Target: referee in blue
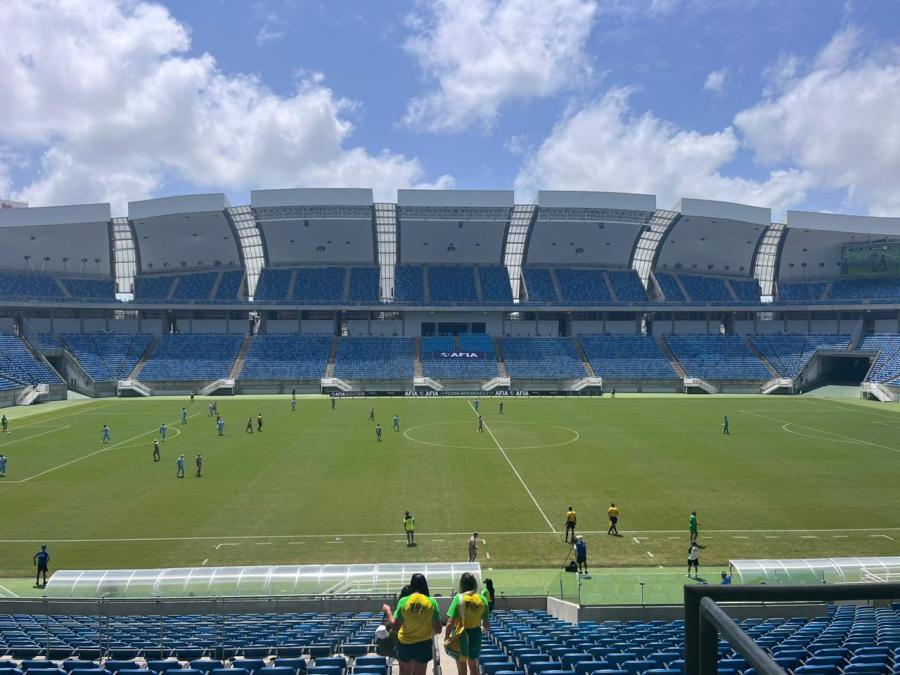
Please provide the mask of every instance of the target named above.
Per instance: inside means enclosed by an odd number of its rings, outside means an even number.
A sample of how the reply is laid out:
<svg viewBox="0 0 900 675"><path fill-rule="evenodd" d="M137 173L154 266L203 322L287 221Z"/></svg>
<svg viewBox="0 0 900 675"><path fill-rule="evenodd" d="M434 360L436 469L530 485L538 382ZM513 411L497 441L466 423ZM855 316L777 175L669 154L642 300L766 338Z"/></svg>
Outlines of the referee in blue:
<svg viewBox="0 0 900 675"><path fill-rule="evenodd" d="M47 545L42 545L41 550L34 555L34 563L37 568L35 587L46 587L47 583L47 575L50 557L47 551ZM41 584L41 578L43 574L43 584Z"/></svg>

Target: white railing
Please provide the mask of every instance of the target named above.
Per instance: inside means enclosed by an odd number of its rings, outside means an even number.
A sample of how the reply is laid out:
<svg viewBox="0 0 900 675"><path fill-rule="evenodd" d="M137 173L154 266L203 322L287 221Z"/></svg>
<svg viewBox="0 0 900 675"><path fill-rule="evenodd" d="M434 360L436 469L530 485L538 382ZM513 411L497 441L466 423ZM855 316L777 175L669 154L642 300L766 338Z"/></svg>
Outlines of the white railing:
<svg viewBox="0 0 900 675"><path fill-rule="evenodd" d="M134 379L128 379L126 380L119 380L117 384L117 392L120 394L125 391L132 391L144 396L150 396L153 394L151 388L139 381Z"/></svg>
<svg viewBox="0 0 900 675"><path fill-rule="evenodd" d="M221 389L229 389L233 390L235 387L235 380L231 378L221 378L207 385L199 390L199 395L207 396Z"/></svg>
<svg viewBox="0 0 900 675"><path fill-rule="evenodd" d="M38 385L29 386L20 391L16 397L15 404L21 406L31 405L42 396L49 395L49 384L36 384Z"/></svg>
<svg viewBox="0 0 900 675"><path fill-rule="evenodd" d="M872 382L863 382L860 387L861 392L870 394L882 402L897 402L900 398L897 393L880 383Z"/></svg>
<svg viewBox="0 0 900 675"><path fill-rule="evenodd" d="M510 377L494 377L481 385L481 389L484 391L491 391L499 387L509 387L511 383Z"/></svg>
<svg viewBox="0 0 900 675"><path fill-rule="evenodd" d="M344 391L352 391L353 387L348 383L336 377L325 377L320 380L322 388L335 388Z"/></svg>
<svg viewBox="0 0 900 675"><path fill-rule="evenodd" d="M444 390L444 386L430 377L415 377L413 382L415 387L427 387L435 391L440 391Z"/></svg>
<svg viewBox="0 0 900 675"><path fill-rule="evenodd" d="M788 378L778 377L770 380L763 385L760 390L762 394L770 394L780 389L785 388L792 391L793 390L794 382L793 378Z"/></svg>
<svg viewBox="0 0 900 675"><path fill-rule="evenodd" d="M716 387L710 383L700 378L690 377L683 378L683 385L686 391L692 388L697 388L712 394L719 393Z"/></svg>
<svg viewBox="0 0 900 675"><path fill-rule="evenodd" d="M602 387L602 377L586 377L579 380L575 381L571 388L572 391L580 391L588 387L594 386L595 387Z"/></svg>

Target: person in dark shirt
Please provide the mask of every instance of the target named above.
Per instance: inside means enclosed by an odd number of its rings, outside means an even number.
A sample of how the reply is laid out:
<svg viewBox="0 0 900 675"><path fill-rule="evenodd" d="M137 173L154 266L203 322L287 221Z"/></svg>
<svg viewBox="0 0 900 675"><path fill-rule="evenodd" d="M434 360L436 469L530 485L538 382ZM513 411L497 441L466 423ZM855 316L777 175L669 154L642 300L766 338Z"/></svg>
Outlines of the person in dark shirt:
<svg viewBox="0 0 900 675"><path fill-rule="evenodd" d="M42 545L41 550L34 555L34 563L37 568L35 587L46 587L47 583L47 575L50 557L46 545ZM43 574L43 584L40 583Z"/></svg>

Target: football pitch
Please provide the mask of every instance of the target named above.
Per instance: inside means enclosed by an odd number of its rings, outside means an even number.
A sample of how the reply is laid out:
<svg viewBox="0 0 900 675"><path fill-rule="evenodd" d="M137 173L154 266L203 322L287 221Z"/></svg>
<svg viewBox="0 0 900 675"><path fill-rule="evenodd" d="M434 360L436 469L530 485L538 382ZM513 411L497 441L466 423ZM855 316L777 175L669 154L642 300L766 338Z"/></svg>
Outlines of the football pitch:
<svg viewBox="0 0 900 675"><path fill-rule="evenodd" d="M52 569L172 567L288 563L419 562L467 560L467 537L479 531L479 563L490 568L559 568L569 549L562 541L566 509L572 504L587 543L591 568L681 566L687 553L689 512L698 511L703 566L724 565L729 559L900 555L900 410L894 406L803 397L723 396L620 396L616 398L505 398L501 417L497 398L480 399L486 429L479 433L473 401L459 398L379 398L338 400L334 409L325 397L301 397L294 412L287 396L215 398L227 426L219 437L204 398L109 399L6 411L11 432L0 436L0 452L8 456L8 475L0 481L0 577L28 577L38 544L49 544ZM401 522L405 509L415 514L417 546L407 548ZM606 511L612 501L621 509L620 537L607 536ZM163 421L170 427L160 463L152 461L152 444ZM186 478L176 479L176 456L186 455ZM203 478L194 477L194 458L200 452L205 460ZM376 441L370 406L383 429L383 441ZM102 425L111 428L111 443L101 444ZM723 436L722 418L728 415L732 434ZM245 433L246 419L253 416L255 433ZM255 415L264 417L264 431L256 432ZM182 405L188 409L187 425L179 423ZM401 431L392 431L393 415L400 417Z"/></svg>

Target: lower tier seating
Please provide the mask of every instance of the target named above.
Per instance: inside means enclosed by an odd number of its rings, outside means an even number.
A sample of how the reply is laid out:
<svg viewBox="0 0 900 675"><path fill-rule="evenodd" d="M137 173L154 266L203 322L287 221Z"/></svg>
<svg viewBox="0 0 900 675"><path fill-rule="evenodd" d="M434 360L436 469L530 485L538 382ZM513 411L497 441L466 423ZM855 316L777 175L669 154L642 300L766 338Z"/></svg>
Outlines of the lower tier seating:
<svg viewBox="0 0 900 675"><path fill-rule="evenodd" d="M324 376L333 337L326 335L271 334L255 336L240 374L241 380L304 379L319 379Z"/></svg>
<svg viewBox="0 0 900 675"><path fill-rule="evenodd" d="M391 380L410 380L414 377L415 367L415 343L413 339L404 337L390 338L368 337L344 337L339 340L335 361L335 376L342 379Z"/></svg>
<svg viewBox="0 0 900 675"><path fill-rule="evenodd" d="M498 375L497 361L492 338L485 335L462 335L459 339L459 351L465 354L478 353L478 357L443 358L440 353L458 351L453 337L427 337L421 339L421 355L424 375L437 379L452 379L487 380Z"/></svg>
<svg viewBox="0 0 900 675"><path fill-rule="evenodd" d="M587 376L587 372L581 359L577 352L572 338L523 338L506 337L499 339L506 367L510 378L535 379L580 379Z"/></svg>
<svg viewBox="0 0 900 675"><path fill-rule="evenodd" d="M859 350L878 352L878 356L868 378L872 382L900 385L900 334L875 334L865 336L858 347Z"/></svg>
<svg viewBox="0 0 900 675"><path fill-rule="evenodd" d="M797 376L806 366L817 350L834 350L845 351L850 345L850 335L810 335L788 334L772 334L750 336L752 342L778 372L780 376L793 378Z"/></svg>
<svg viewBox="0 0 900 675"><path fill-rule="evenodd" d="M633 335L599 335L597 336L580 336L579 340L588 359L597 376L604 378L639 379L679 379L670 362L653 337Z"/></svg>
<svg viewBox="0 0 900 675"><path fill-rule="evenodd" d="M739 335L671 335L665 337L667 344L689 377L695 377L703 379L720 379L767 380L771 378L771 373L750 349Z"/></svg>
<svg viewBox="0 0 900 675"><path fill-rule="evenodd" d="M167 380L188 381L192 380L201 381L215 380L228 377L241 347L243 336L231 334L175 334L162 336L140 373L138 379L149 382Z"/></svg>
<svg viewBox="0 0 900 675"><path fill-rule="evenodd" d="M37 384L54 384L62 382L60 376L43 360L35 356L18 336L4 334L0 334L0 377L4 378L8 383L5 388L9 389ZM10 383L15 383L13 387Z"/></svg>
<svg viewBox="0 0 900 675"><path fill-rule="evenodd" d="M114 381L127 378L137 364L152 340L152 336L148 334L116 333L83 333L61 335L63 341L89 376L97 382Z"/></svg>

